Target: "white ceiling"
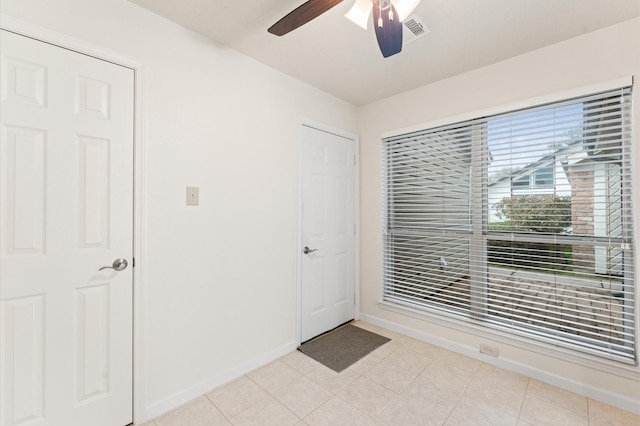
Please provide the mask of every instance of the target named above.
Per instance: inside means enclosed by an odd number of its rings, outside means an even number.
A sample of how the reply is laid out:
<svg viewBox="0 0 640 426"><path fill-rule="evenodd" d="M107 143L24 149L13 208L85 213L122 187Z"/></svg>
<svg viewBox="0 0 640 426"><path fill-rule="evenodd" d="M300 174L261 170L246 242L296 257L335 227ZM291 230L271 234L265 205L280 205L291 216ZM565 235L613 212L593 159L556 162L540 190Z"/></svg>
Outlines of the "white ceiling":
<svg viewBox="0 0 640 426"><path fill-rule="evenodd" d="M270 66L358 106L568 39L604 27L640 16L640 0L422 0L414 12L424 21L432 33L404 46L403 51L386 59L382 57L375 39L373 24L364 30L343 17L355 0L346 0L314 20L282 37L267 33L267 28L306 0L129 0L141 6Z"/></svg>

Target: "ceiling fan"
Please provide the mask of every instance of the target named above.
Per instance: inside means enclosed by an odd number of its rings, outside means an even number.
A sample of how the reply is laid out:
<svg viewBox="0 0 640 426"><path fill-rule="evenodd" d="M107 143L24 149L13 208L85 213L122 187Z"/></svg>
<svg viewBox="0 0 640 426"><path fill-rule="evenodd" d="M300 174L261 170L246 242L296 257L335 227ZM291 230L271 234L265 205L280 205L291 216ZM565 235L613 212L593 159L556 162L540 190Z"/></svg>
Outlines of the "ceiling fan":
<svg viewBox="0 0 640 426"><path fill-rule="evenodd" d="M382 54L385 58L398 53L402 50L402 22L416 7L420 0L356 0L353 6L345 16L366 30L369 15L372 14L376 37ZM268 29L269 33L281 36L303 25L322 14L343 1L344 0L308 0L282 18Z"/></svg>

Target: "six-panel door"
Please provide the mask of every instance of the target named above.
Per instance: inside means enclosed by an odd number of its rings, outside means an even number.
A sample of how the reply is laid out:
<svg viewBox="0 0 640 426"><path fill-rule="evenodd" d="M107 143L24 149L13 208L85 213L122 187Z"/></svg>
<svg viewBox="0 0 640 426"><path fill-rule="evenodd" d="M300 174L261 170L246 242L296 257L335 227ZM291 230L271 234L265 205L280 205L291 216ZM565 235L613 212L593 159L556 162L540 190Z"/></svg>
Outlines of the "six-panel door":
<svg viewBox="0 0 640 426"><path fill-rule="evenodd" d="M302 246L314 251L302 255L301 264L301 341L306 341L354 318L355 306L354 291L355 273L354 269L355 243L355 140L303 125L301 133L302 225Z"/></svg>
<svg viewBox="0 0 640 426"><path fill-rule="evenodd" d="M125 426L132 421L132 289L133 195L133 71L129 69L2 30L0 41L2 66L1 87L0 230L2 234L0 249L1 357L0 420L2 424ZM111 265L116 258L127 258L129 267L121 271L98 268Z"/></svg>

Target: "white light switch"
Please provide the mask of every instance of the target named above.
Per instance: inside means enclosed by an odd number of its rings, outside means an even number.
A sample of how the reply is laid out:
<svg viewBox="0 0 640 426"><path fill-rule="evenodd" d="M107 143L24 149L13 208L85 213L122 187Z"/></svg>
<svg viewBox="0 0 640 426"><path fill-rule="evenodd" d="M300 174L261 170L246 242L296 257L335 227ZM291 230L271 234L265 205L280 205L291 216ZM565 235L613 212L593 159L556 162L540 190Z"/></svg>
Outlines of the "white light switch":
<svg viewBox="0 0 640 426"><path fill-rule="evenodd" d="M186 190L186 205L191 206L198 206L199 204L199 187L187 187Z"/></svg>

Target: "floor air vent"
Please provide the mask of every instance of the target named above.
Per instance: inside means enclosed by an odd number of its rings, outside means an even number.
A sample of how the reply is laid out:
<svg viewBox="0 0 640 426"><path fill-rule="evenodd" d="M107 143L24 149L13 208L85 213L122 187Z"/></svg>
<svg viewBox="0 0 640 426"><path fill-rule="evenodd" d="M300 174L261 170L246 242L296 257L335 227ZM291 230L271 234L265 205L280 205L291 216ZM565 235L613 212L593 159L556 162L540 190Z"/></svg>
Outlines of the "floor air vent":
<svg viewBox="0 0 640 426"><path fill-rule="evenodd" d="M416 14L412 14L403 21L403 45L407 44L420 38L430 33L431 32L422 19Z"/></svg>

